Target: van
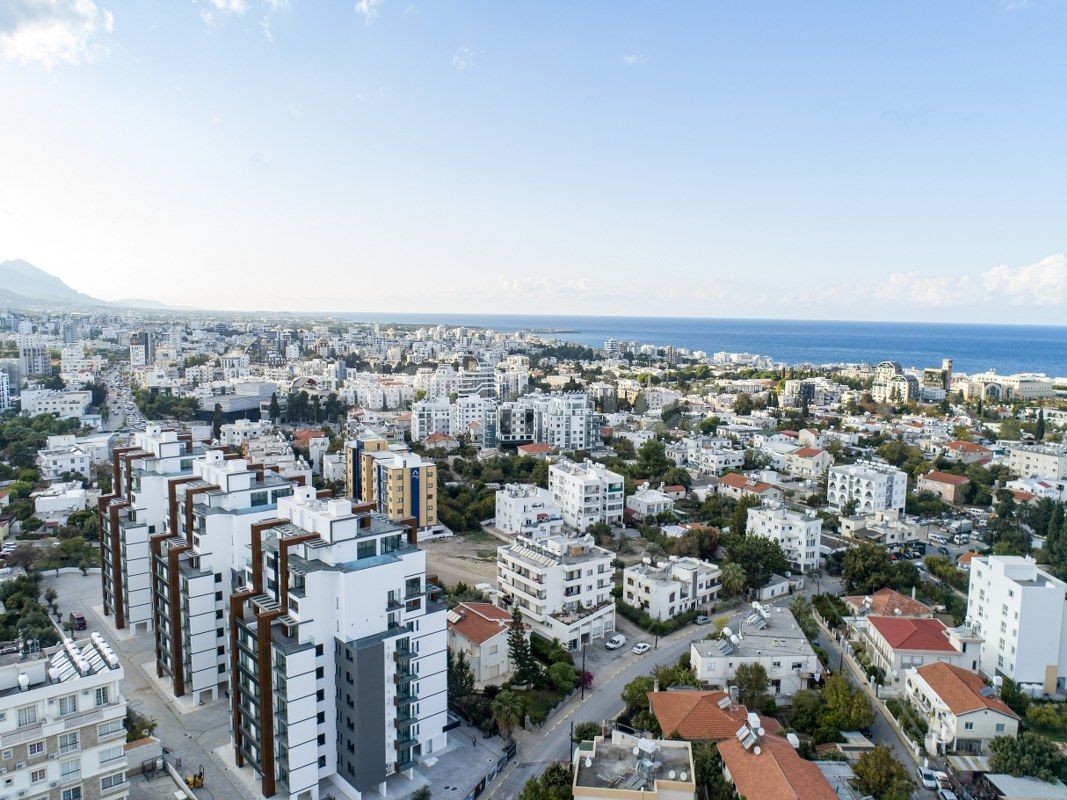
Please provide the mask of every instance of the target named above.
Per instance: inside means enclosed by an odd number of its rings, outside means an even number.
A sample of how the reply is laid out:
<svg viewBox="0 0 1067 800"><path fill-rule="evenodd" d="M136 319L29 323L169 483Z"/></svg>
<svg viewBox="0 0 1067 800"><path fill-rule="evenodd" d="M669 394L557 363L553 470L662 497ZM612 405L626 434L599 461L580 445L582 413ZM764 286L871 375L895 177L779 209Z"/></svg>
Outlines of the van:
<svg viewBox="0 0 1067 800"><path fill-rule="evenodd" d="M940 544L946 544L948 541L947 537L939 533L932 533L928 535L929 542L934 542Z"/></svg>
<svg viewBox="0 0 1067 800"><path fill-rule="evenodd" d="M959 533L953 536L953 543L958 546L963 545L969 542L970 538L970 534L966 533Z"/></svg>
<svg viewBox="0 0 1067 800"><path fill-rule="evenodd" d="M74 630L78 631L85 630L87 626L85 617L81 612L75 611L71 611L69 618Z"/></svg>

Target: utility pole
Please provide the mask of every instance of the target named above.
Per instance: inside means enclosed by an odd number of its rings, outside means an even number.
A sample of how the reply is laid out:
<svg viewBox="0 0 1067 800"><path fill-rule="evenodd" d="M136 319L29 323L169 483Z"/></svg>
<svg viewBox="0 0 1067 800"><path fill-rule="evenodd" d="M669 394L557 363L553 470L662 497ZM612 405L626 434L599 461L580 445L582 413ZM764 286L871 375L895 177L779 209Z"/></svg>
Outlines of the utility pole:
<svg viewBox="0 0 1067 800"><path fill-rule="evenodd" d="M584 701L586 681L585 677L586 671L586 654L587 642L582 642L582 667L580 679L581 691L581 700ZM573 739L573 719L571 723L572 727L572 741Z"/></svg>

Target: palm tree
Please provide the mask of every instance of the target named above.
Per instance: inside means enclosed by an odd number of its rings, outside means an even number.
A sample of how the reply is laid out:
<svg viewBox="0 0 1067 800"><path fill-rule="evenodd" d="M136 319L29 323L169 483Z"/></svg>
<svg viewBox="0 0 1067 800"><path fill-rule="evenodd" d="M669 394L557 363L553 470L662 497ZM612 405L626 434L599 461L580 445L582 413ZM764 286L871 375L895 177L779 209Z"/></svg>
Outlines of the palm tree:
<svg viewBox="0 0 1067 800"><path fill-rule="evenodd" d="M722 568L722 574L721 578L723 589L728 595L734 596L741 593L744 589L747 581L747 577L743 568L738 563L725 563Z"/></svg>
<svg viewBox="0 0 1067 800"><path fill-rule="evenodd" d="M524 713L524 703L522 698L509 690L501 690L491 703L491 710L493 718L504 737L510 742L512 732Z"/></svg>

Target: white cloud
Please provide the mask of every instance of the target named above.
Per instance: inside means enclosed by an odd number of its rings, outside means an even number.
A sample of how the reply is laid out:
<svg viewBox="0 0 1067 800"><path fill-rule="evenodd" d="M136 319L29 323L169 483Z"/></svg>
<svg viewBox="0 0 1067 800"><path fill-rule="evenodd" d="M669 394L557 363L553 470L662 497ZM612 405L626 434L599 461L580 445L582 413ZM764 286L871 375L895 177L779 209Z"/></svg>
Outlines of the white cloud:
<svg viewBox="0 0 1067 800"><path fill-rule="evenodd" d="M378 9L381 4L382 0L358 0L355 5L356 12L362 16L368 23L378 16Z"/></svg>
<svg viewBox="0 0 1067 800"><path fill-rule="evenodd" d="M90 0L1 0L0 5L0 53L4 58L26 64L36 62L41 64L48 70L59 64L73 65L90 62L107 52L106 37L113 31L114 21L112 12Z"/></svg>
<svg viewBox="0 0 1067 800"><path fill-rule="evenodd" d="M243 15L248 9L248 4L247 0L206 0L212 7L223 14Z"/></svg>
<svg viewBox="0 0 1067 800"><path fill-rule="evenodd" d="M623 56L623 62L628 66L633 66L645 63L646 57L642 54L633 53Z"/></svg>
<svg viewBox="0 0 1067 800"><path fill-rule="evenodd" d="M473 66L480 54L466 47L460 47L452 57L452 64L455 69L459 71L463 71L472 66Z"/></svg>
<svg viewBox="0 0 1067 800"><path fill-rule="evenodd" d="M1002 265L985 272L981 277L982 287L990 299L1007 298L1011 305L1048 307L1058 305L1067 301L1067 255L1056 254L1047 257L1036 263L1014 269Z"/></svg>

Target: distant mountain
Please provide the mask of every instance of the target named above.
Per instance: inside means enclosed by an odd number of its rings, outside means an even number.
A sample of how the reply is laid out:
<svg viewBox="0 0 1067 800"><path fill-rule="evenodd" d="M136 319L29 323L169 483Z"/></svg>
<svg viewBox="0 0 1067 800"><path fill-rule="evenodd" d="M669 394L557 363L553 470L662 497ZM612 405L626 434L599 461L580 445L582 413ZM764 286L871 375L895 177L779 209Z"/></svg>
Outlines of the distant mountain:
<svg viewBox="0 0 1067 800"><path fill-rule="evenodd" d="M153 310L171 309L172 307L158 301L142 299L127 299L116 301L105 301L77 291L58 278L21 259L0 262L0 303L8 306L19 307L33 306L42 302L67 304L77 306L103 306Z"/></svg>
<svg viewBox="0 0 1067 800"><path fill-rule="evenodd" d="M56 301L73 304L88 305L107 305L106 302L74 290L58 278L23 260L17 259L0 263L0 283L6 290L30 299Z"/></svg>

